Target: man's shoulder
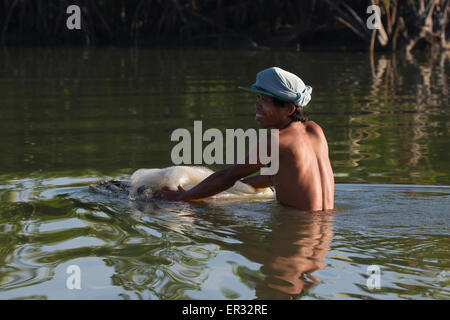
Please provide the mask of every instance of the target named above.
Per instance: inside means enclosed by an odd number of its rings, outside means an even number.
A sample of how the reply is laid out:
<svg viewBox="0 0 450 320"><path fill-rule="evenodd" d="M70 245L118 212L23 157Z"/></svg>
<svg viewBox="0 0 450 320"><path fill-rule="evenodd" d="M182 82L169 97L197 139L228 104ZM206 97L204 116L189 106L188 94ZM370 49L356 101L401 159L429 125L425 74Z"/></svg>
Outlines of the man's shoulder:
<svg viewBox="0 0 450 320"><path fill-rule="evenodd" d="M322 128L316 123L312 121L308 121L304 123L305 129L306 134L309 136L318 138L323 139L325 138L325 135Z"/></svg>
<svg viewBox="0 0 450 320"><path fill-rule="evenodd" d="M289 128L283 132L280 131L279 138L280 146L285 145L289 145L293 142L297 143L303 141L305 135L310 138L316 140L322 140L326 139L322 129L319 125L312 121L305 122L297 122Z"/></svg>
<svg viewBox="0 0 450 320"><path fill-rule="evenodd" d="M304 125L307 131L312 132L323 132L322 128L316 123L312 121L308 121L304 123Z"/></svg>
<svg viewBox="0 0 450 320"><path fill-rule="evenodd" d="M286 138L298 135L302 135L305 133L308 135L323 136L324 134L322 129L319 125L312 121L302 122L298 121L300 122L295 122L294 126L291 126L291 130L287 130L284 135L286 136Z"/></svg>

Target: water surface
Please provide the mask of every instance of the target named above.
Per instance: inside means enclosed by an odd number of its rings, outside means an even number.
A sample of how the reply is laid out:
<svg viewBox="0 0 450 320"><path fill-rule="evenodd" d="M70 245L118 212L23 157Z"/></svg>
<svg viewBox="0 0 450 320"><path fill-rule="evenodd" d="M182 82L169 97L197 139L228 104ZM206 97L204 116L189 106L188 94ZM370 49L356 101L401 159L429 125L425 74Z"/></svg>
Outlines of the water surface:
<svg viewBox="0 0 450 320"><path fill-rule="evenodd" d="M373 61L364 53L306 52L239 52L107 49L10 49L0 52L0 145L3 152L0 163L0 299L7 299L432 299L448 299L450 266L448 249L450 196L448 144L450 63L448 56L417 53L409 56L376 55ZM190 204L149 203L131 202L124 197L94 193L88 187L90 183L113 178L126 179L138 168L170 167L171 133L176 128L193 129L193 120L202 120L204 128L255 128L253 105L255 96L239 91L236 86L252 84L258 71L271 66L279 66L298 74L314 89L309 107L312 120L322 126L327 137L336 181L336 210L331 213L304 214L284 208L274 201L214 202ZM81 291L66 288L67 267L78 264L82 272ZM378 265L381 271L381 289L371 290L366 286L368 265ZM216 165L210 168L216 170L224 166Z"/></svg>

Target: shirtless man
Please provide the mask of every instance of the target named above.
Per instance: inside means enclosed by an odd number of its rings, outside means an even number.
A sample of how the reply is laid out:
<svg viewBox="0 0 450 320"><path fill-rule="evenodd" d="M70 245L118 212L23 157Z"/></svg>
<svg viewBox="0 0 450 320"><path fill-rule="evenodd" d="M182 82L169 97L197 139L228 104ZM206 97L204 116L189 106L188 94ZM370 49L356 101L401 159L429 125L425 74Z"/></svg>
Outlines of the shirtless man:
<svg viewBox="0 0 450 320"><path fill-rule="evenodd" d="M279 171L273 175L260 175L244 178L259 171L262 166L260 163L250 165L248 160L243 164L237 164L214 173L193 188L187 191L180 185L177 191L171 191L167 187L154 194L155 198L177 201L188 201L210 197L231 187L239 180L256 188L275 187L276 197L281 204L297 208L306 211L319 211L332 210L334 206L334 178L328 154L328 145L324 134L319 125L306 119L303 108L310 101L312 88L305 85L301 79L295 75L276 67L258 72L256 83L249 88L239 88L259 94L255 106L256 120L262 128L278 128L279 162Z"/></svg>

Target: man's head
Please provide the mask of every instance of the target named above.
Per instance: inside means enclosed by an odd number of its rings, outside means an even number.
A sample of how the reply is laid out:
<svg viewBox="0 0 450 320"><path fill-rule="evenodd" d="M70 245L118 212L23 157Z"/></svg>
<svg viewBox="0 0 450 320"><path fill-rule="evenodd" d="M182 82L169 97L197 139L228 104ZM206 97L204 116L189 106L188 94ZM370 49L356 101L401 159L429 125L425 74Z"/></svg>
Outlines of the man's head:
<svg viewBox="0 0 450 320"><path fill-rule="evenodd" d="M302 107L295 106L292 102L285 102L280 100L276 98L272 98L275 106L281 108L288 108L289 112L289 118L293 120L294 121L299 121L304 122L308 121L308 114L306 110ZM292 113L290 111L294 110Z"/></svg>
<svg viewBox="0 0 450 320"><path fill-rule="evenodd" d="M273 67L263 70L257 74L256 81L250 88L240 87L239 88L255 93L259 93L257 101L255 105L256 119L262 127L277 127L288 120L292 121L307 121L307 115L303 108L310 101L312 89L310 86L306 86L299 77L291 73L277 67Z"/></svg>

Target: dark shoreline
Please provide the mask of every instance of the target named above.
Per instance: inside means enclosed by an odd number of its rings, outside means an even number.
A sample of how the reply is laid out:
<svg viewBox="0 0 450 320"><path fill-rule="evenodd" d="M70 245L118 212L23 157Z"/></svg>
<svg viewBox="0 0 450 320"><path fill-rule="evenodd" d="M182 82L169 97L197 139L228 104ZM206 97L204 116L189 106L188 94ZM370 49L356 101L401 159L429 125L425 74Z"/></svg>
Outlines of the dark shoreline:
<svg viewBox="0 0 450 320"><path fill-rule="evenodd" d="M172 38L162 39L157 40L153 39L141 39L136 43L126 39L120 39L113 42L101 41L95 43L88 46L82 42L69 42L53 41L49 40L45 41L38 41L37 38L31 36L26 38L18 39L10 35L6 37L4 48L41 48L45 47L50 48L131 48L162 49L191 49L253 51L288 50L301 52L304 51L315 52L319 51L356 52L368 52L369 46L361 41L348 30L343 29L336 31L315 32L297 41L286 42L273 38L270 40L254 40L249 38L244 35L240 37L232 35L221 35L217 36L211 35L206 35L198 39L180 41Z"/></svg>

